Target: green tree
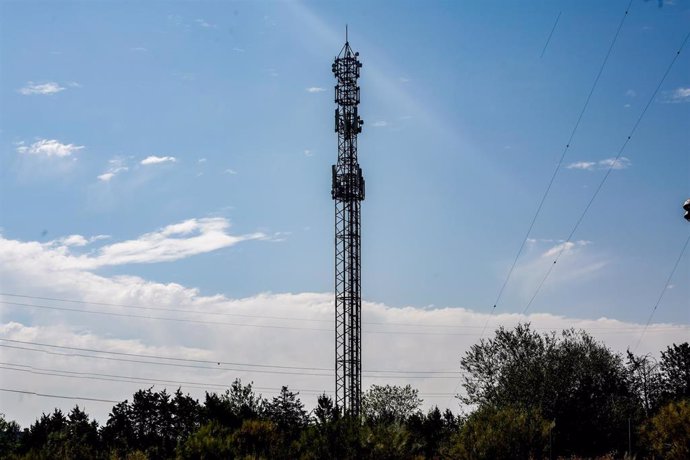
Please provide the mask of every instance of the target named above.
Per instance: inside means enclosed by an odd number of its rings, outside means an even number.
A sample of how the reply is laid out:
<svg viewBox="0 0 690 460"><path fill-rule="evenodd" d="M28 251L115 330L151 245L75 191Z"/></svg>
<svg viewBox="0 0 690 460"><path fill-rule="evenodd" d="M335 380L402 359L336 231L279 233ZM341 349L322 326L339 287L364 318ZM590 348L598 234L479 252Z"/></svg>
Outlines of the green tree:
<svg viewBox="0 0 690 460"><path fill-rule="evenodd" d="M690 344L685 342L679 345L674 344L668 347L666 351L661 352L660 370L663 382L663 387L664 397L668 400L677 400L690 398Z"/></svg>
<svg viewBox="0 0 690 460"><path fill-rule="evenodd" d="M66 428L63 432L65 433L64 458L69 458L75 460L84 460L93 459L101 456L101 445L98 428L98 423L94 420L90 420L89 416L76 405L69 414Z"/></svg>
<svg viewBox="0 0 690 460"><path fill-rule="evenodd" d="M662 407L657 414L644 425L641 431L642 438L649 450L654 454L666 460L687 460L690 456L690 402L685 400L671 402Z"/></svg>
<svg viewBox="0 0 690 460"><path fill-rule="evenodd" d="M483 406L469 416L456 436L449 452L449 457L467 460L487 460L538 459L543 458L548 453L550 433L554 423L544 418L538 408L527 409L519 406L504 406L500 408L489 406Z"/></svg>
<svg viewBox="0 0 690 460"><path fill-rule="evenodd" d="M136 443L133 422L132 408L126 399L125 401L118 403L112 408L105 426L101 430L101 438L107 449L111 451L116 458L125 458L128 452L133 449Z"/></svg>
<svg viewBox="0 0 690 460"><path fill-rule="evenodd" d="M188 395L184 395L179 387L175 393L171 401L172 425L173 436L177 443L182 442L199 429L201 421L201 407L197 400Z"/></svg>
<svg viewBox="0 0 690 460"><path fill-rule="evenodd" d="M177 457L182 460L218 460L232 458L234 453L232 434L231 430L216 421L213 421L201 427L187 438L177 449Z"/></svg>
<svg viewBox="0 0 690 460"><path fill-rule="evenodd" d="M231 385L230 389L225 391L223 394L207 393L202 412L202 418L207 422L212 421L216 421L223 425L234 429L239 428L244 420L255 419L259 418L262 414L265 401L261 396L254 393L252 382L244 386L240 379L236 379Z"/></svg>
<svg viewBox="0 0 690 460"><path fill-rule="evenodd" d="M21 429L18 423L14 421L6 421L4 414L0 413L0 452L7 456L9 458L18 450L20 443Z"/></svg>
<svg viewBox="0 0 690 460"><path fill-rule="evenodd" d="M304 405L298 397L299 393L291 392L287 386L283 386L279 395L275 397L265 405L265 416L276 424L279 429L283 431L290 431L304 427L308 421L307 413L304 408Z"/></svg>
<svg viewBox="0 0 690 460"><path fill-rule="evenodd" d="M60 409L55 409L53 413L46 415L44 412L39 419L28 428L23 434L21 438L20 453L29 454L29 453L38 458L43 458L53 451L57 440L56 437L60 435L67 426L67 419Z"/></svg>
<svg viewBox="0 0 690 460"><path fill-rule="evenodd" d="M497 408L516 406L527 410L536 409L548 420L556 420L554 451L561 455L578 455L592 456L604 454L613 450L624 451L627 447L627 419L636 407L636 400L622 359L583 331L565 330L558 336L554 333L543 335L531 330L528 323L511 330L500 328L493 339L483 340L472 346L460 362L464 372L465 402L476 406Z"/></svg>
<svg viewBox="0 0 690 460"><path fill-rule="evenodd" d="M307 426L309 419L307 413L304 408L304 405L298 397L298 393L290 391L287 386L283 386L279 395L264 404L264 416L274 424L276 433L279 435L280 446L279 450L290 458L296 456L296 452L300 449L300 445L298 441L301 437L302 430Z"/></svg>
<svg viewBox="0 0 690 460"><path fill-rule="evenodd" d="M245 420L242 424L240 428L235 431L232 436L233 448L236 456L240 458L266 459L273 458L296 458L287 451L290 446L283 443L277 427L274 422L267 420Z"/></svg>
<svg viewBox="0 0 690 460"><path fill-rule="evenodd" d="M418 410L423 401L419 398L417 389L413 389L409 384L403 387L402 386L388 385L382 386L376 385L372 385L368 391L362 396L362 413L367 421L374 424L381 423L401 423L405 421Z"/></svg>
<svg viewBox="0 0 690 460"><path fill-rule="evenodd" d="M436 405L425 415L420 412L412 414L407 421L406 425L411 437L412 453L423 456L425 458L434 458L438 457L441 450L443 450L453 434L457 431L459 426L458 420L448 408L443 414Z"/></svg>
<svg viewBox="0 0 690 460"><path fill-rule="evenodd" d="M360 419L344 415L329 396L323 394L318 397L316 408L312 412L312 422L302 433L301 445L303 446L303 459L309 459L363 459L362 442L363 431Z"/></svg>
<svg viewBox="0 0 690 460"><path fill-rule="evenodd" d="M662 376L658 365L652 357L648 355L642 356L636 356L628 350L626 362L631 391L636 394L643 415L639 418L646 418L658 408L662 401L663 397L663 393Z"/></svg>

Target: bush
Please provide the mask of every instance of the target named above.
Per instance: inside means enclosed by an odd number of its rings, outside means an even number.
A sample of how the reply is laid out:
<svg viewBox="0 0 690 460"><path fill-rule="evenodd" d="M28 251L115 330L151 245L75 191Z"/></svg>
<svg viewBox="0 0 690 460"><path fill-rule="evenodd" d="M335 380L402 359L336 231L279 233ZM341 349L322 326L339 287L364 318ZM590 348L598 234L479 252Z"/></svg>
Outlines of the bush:
<svg viewBox="0 0 690 460"><path fill-rule="evenodd" d="M690 402L686 400L670 402L661 408L658 413L643 426L641 435L643 440L651 452L667 460L687 460L690 456Z"/></svg>

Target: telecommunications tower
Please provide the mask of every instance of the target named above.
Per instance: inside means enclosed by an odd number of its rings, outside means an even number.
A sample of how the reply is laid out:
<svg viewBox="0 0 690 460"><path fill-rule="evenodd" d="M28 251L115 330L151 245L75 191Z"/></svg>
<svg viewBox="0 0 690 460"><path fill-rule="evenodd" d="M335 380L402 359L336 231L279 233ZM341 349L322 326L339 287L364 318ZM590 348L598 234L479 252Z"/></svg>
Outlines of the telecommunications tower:
<svg viewBox="0 0 690 460"><path fill-rule="evenodd" d="M335 201L335 355L336 405L349 415L359 416L361 407L361 284L360 207L365 195L365 183L357 158L357 135L361 132L363 123L358 114L358 105L360 101L360 89L357 83L360 73L361 64L349 44L346 31L346 42L331 68L338 82L335 88L335 102L338 106L335 111L335 130L338 135L338 153L337 164L332 166L332 197Z"/></svg>

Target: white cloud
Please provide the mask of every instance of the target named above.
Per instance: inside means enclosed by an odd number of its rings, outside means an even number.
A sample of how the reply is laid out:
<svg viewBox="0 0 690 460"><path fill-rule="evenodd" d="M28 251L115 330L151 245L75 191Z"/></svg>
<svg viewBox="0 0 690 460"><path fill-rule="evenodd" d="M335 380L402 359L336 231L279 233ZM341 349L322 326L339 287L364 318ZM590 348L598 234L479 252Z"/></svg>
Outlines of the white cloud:
<svg viewBox="0 0 690 460"><path fill-rule="evenodd" d="M626 169L630 166L630 160L625 157L621 157L617 159L615 158L610 158L602 160L599 163L602 168L609 168L617 170Z"/></svg>
<svg viewBox="0 0 690 460"><path fill-rule="evenodd" d="M628 89L625 94L627 97L632 98L636 97L637 93L633 90L632 89Z"/></svg>
<svg viewBox="0 0 690 460"><path fill-rule="evenodd" d="M110 265L119 265L133 263L148 263L172 261L208 252L235 245L243 241L266 238L265 234L259 233L237 236L230 235L227 231L231 225L225 218L202 218L192 219L176 224L169 225L158 231L145 234L136 239L113 244L104 247L99 250L96 256L87 261L87 265L99 266Z"/></svg>
<svg viewBox="0 0 690 460"><path fill-rule="evenodd" d="M577 162L569 164L567 167L569 169L573 169L592 170L596 166L596 162L592 162L582 161L581 162Z"/></svg>
<svg viewBox="0 0 690 460"><path fill-rule="evenodd" d="M108 182L116 175L122 172L128 171L129 168L127 167L124 159L120 157L116 157L108 161L109 166L107 172L106 172L96 177L103 182Z"/></svg>
<svg viewBox="0 0 690 460"><path fill-rule="evenodd" d="M687 88L683 87L679 87L670 93L670 102L690 102L690 87Z"/></svg>
<svg viewBox="0 0 690 460"><path fill-rule="evenodd" d="M304 155L309 157L312 156L313 156L313 152L309 149L305 149L304 151Z"/></svg>
<svg viewBox="0 0 690 460"><path fill-rule="evenodd" d="M136 47L132 47L131 50L131 51L140 52L144 52L148 51L148 49L144 47L140 46Z"/></svg>
<svg viewBox="0 0 690 460"><path fill-rule="evenodd" d="M18 153L23 154L34 155L48 157L67 157L84 148L85 147L73 144L64 144L56 140L41 139L28 146L23 142L19 142L16 149Z"/></svg>
<svg viewBox="0 0 690 460"><path fill-rule="evenodd" d="M170 156L161 156L163 157L155 156L148 156L148 157L144 159L139 163L142 165L150 165L170 162L174 163L178 160L174 157Z"/></svg>
<svg viewBox="0 0 690 460"><path fill-rule="evenodd" d="M244 53L245 51L245 49L237 47L233 47L232 50L239 53Z"/></svg>
<svg viewBox="0 0 690 460"><path fill-rule="evenodd" d="M60 238L60 242L66 246L84 246L88 244L88 240L81 235L75 235L70 235L61 239Z"/></svg>
<svg viewBox="0 0 690 460"><path fill-rule="evenodd" d="M237 173L236 171L230 168L227 169L223 171L226 174L232 175L236 175Z"/></svg>
<svg viewBox="0 0 690 460"><path fill-rule="evenodd" d="M525 307L543 281L548 271L548 281L544 286L543 296L558 290L575 288L586 282L590 282L610 263L606 255L595 250L595 246L591 242L586 240L570 241L566 242L549 239L537 239L531 238L528 242L520 264L516 266L506 291L506 298L512 298L521 308ZM557 266L552 264L559 256Z"/></svg>
<svg viewBox="0 0 690 460"><path fill-rule="evenodd" d="M573 250L576 246L585 246L591 242L584 240L579 241L573 242L572 241L560 243L550 248L541 255L542 258L551 258L561 253L564 255L572 254Z"/></svg>
<svg viewBox="0 0 690 460"><path fill-rule="evenodd" d="M200 158L199 160L198 158L198 163L206 163L207 161L207 159L205 158Z"/></svg>
<svg viewBox="0 0 690 460"><path fill-rule="evenodd" d="M36 264L57 265L66 270L94 270L101 267L131 264L152 263L173 261L235 245L244 241L270 238L261 232L236 236L228 233L229 223L225 218L202 218L189 220L167 226L157 231L142 235L136 239L124 241L103 246L97 250L84 254L73 254L63 240L56 240L63 243L58 249L50 250L38 243L24 243L13 240L0 239L0 256L8 264L24 264L36 268ZM82 242L78 235L70 237L72 242ZM106 238L100 235L89 240L90 242ZM55 242L49 242L48 247L53 248ZM30 254L29 259L19 260ZM74 244L70 246L81 246Z"/></svg>
<svg viewBox="0 0 690 460"><path fill-rule="evenodd" d="M75 309L202 321L193 323L112 316L94 315L41 310L5 305L5 323L0 325L0 338L122 353L211 361L214 365L198 363L196 368L151 365L9 349L3 350L3 361L41 368L64 369L76 372L96 372L116 375L203 383L200 387L182 384L182 390L202 399L204 389L219 391L236 377L253 382L265 396L275 394L282 384L301 391L301 398L309 407L314 405L318 392L332 393L332 322L333 300L331 293L263 294L236 299L219 296L202 296L198 291L176 284L159 284L135 277L109 278L86 272L80 281L73 276L57 285L34 285L39 296L77 299L88 304L61 304ZM622 352L639 338L644 325L603 318L589 320L537 313L526 316L508 313L492 315L462 308L401 308L365 301L363 305L363 384L365 388L374 383L410 384L419 389L427 407L436 404L444 408L459 381L458 360L479 337L488 319L487 337L500 325L510 327L527 320L538 331L584 328L618 352ZM4 386L54 394L75 394L74 379L45 376L38 380L29 373L0 370ZM7 415L26 425L44 410L63 402L3 395L3 408ZM651 324L638 353L657 352L666 345L684 340L690 330L687 325ZM94 381L79 387L79 395L122 401L147 384ZM298 375L269 373L278 369L233 365L227 362L309 367L323 370L295 371ZM371 370L444 371L448 373L413 379L407 375L376 373ZM112 405L87 403L87 411L103 422ZM51 306L54 302L3 297L5 301ZM94 302L129 305L135 308L96 306ZM11 314L22 312L30 320L12 321ZM150 307L183 310L188 313L145 310ZM155 382L157 390L166 387L174 391L178 385ZM457 412L457 403L452 400L452 409ZM64 401L67 408L74 401ZM427 393L443 393L433 397Z"/></svg>
<svg viewBox="0 0 690 460"><path fill-rule="evenodd" d="M385 127L389 125L390 124L386 121L382 120L378 121L377 121L372 124L373 127Z"/></svg>
<svg viewBox="0 0 690 460"><path fill-rule="evenodd" d="M196 19L195 21L200 27L207 28L216 28L217 26L208 22L203 19Z"/></svg>
<svg viewBox="0 0 690 460"><path fill-rule="evenodd" d="M317 93L326 91L325 88L319 87L310 87L306 88L306 91L310 93Z"/></svg>
<svg viewBox="0 0 690 460"><path fill-rule="evenodd" d="M567 169L591 170L613 169L618 170L627 169L631 164L630 160L626 157L617 158L609 158L598 161L581 161L572 163L567 166Z"/></svg>
<svg viewBox="0 0 690 460"><path fill-rule="evenodd" d="M66 89L55 82L51 82L39 84L29 81L24 87L18 90L20 94L25 95L51 95L62 91Z"/></svg>

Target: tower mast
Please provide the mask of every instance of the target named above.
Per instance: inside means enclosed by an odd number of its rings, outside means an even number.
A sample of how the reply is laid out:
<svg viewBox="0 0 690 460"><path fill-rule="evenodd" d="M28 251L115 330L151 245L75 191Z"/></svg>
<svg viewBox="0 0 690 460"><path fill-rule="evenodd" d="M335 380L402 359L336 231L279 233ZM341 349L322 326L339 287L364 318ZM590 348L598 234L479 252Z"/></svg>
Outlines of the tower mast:
<svg viewBox="0 0 690 460"><path fill-rule="evenodd" d="M360 89L357 83L360 73L361 64L349 44L346 31L346 42L333 64L332 69L337 81L335 88L335 102L338 106L335 111L335 130L338 135L338 163L332 166L332 197L335 201L335 355L336 405L349 415L359 416L361 408L361 274L360 207L365 195L365 183L357 158L357 135L361 132L363 122L357 113L360 100Z"/></svg>

